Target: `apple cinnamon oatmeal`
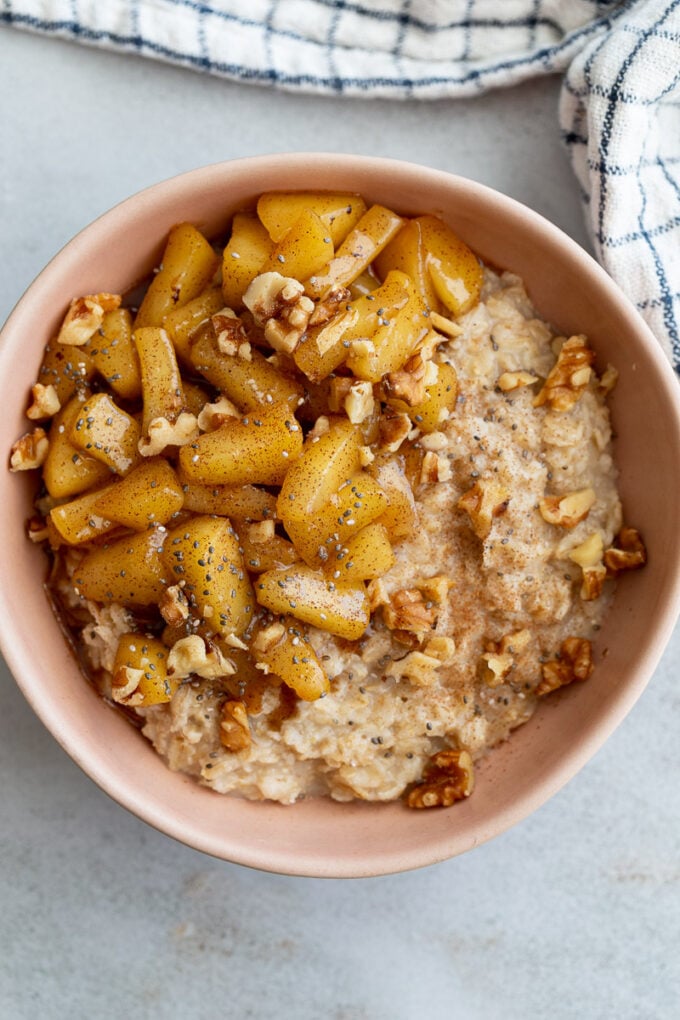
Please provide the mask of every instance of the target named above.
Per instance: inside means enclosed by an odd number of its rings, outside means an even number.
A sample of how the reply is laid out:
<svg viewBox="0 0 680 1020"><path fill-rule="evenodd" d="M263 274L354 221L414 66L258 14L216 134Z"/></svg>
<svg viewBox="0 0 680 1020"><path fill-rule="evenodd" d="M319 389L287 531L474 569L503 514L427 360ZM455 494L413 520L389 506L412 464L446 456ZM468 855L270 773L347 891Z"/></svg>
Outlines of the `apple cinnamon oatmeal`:
<svg viewBox="0 0 680 1020"><path fill-rule="evenodd" d="M41 468L44 485L28 534L48 545L52 559L51 589L87 672L102 694L130 714L169 765L220 792L290 803L307 795L404 801L413 808L448 806L473 792L475 762L531 716L539 700L566 685L587 680L596 668L591 643L613 595L613 577L646 562L641 536L622 522L606 400L617 375L610 365L599 375L586 336L559 337L536 314L518 277L486 269L447 225L431 216L406 219L352 195L271 195L234 217L230 236L220 254L188 223L171 230L163 262L136 312L107 292L73 299L60 333L47 348L28 414L40 424L14 447L11 469Z"/></svg>

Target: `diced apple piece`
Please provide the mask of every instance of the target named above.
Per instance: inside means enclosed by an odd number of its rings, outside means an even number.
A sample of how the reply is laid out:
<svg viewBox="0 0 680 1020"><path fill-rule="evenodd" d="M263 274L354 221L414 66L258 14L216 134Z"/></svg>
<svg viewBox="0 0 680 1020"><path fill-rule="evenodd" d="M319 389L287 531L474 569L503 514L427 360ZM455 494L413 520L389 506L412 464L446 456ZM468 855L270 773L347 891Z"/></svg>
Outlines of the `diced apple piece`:
<svg viewBox="0 0 680 1020"><path fill-rule="evenodd" d="M231 237L224 250L222 270L222 292L225 306L236 310L243 307L242 298L250 283L261 271L273 248L273 243L266 229L254 214L246 212L239 212L233 218Z"/></svg>
<svg viewBox="0 0 680 1020"><path fill-rule="evenodd" d="M369 623L370 611L365 587L362 582L342 583L330 581L320 573L305 565L296 565L262 574L255 583L256 596L259 603L276 614L289 614L304 622L349 640L359 640Z"/></svg>
<svg viewBox="0 0 680 1020"><path fill-rule="evenodd" d="M359 448L364 443L359 429L344 419L333 419L328 433L318 438L308 438L297 461L289 470L283 482L277 502L278 513L285 527L290 520L305 521L318 510L359 468Z"/></svg>
<svg viewBox="0 0 680 1020"><path fill-rule="evenodd" d="M205 622L210 629L219 634L243 634L253 618L253 594L239 547L238 539L228 519L224 518L200 516L192 519L168 533L163 555L165 571L170 584L180 584L193 616Z"/></svg>
<svg viewBox="0 0 680 1020"><path fill-rule="evenodd" d="M290 229L276 245L260 272L277 272L287 277L304 280L321 270L333 256L333 243L329 232L317 214L306 209L293 224Z"/></svg>
<svg viewBox="0 0 680 1020"><path fill-rule="evenodd" d="M324 567L324 573L332 579L345 581L365 580L381 577L394 565L395 558L386 528L382 523L374 522L363 528L331 557Z"/></svg>
<svg viewBox="0 0 680 1020"><path fill-rule="evenodd" d="M237 355L227 355L218 350L213 326L209 323L199 328L191 350L191 360L195 368L214 386L244 411L251 411L273 403L287 403L292 414L303 397L303 388L298 382L281 373L257 350L251 350L251 359L247 360Z"/></svg>
<svg viewBox="0 0 680 1020"><path fill-rule="evenodd" d="M119 407L107 393L98 393L89 397L72 423L68 433L69 440L79 449L105 464L114 472L123 475L129 472L141 459L138 448L140 429L137 421Z"/></svg>
<svg viewBox="0 0 680 1020"><path fill-rule="evenodd" d="M452 315L457 316L468 311L477 304L483 283L483 269L476 255L453 231L447 224L433 216L418 217L423 244L427 252L427 268L437 295Z"/></svg>
<svg viewBox="0 0 680 1020"><path fill-rule="evenodd" d="M346 364L357 378L377 382L387 373L396 371L403 366L427 331L427 321L424 315L425 309L409 277L396 270L392 270L381 288L372 295L378 307L376 328L369 338L351 342Z"/></svg>
<svg viewBox="0 0 680 1020"><path fill-rule="evenodd" d="M373 462L366 469L377 481L387 497L388 507L379 520L386 527L390 540L393 544L412 536L418 525L418 516L412 490L404 470L404 461L400 455L380 455L376 456Z"/></svg>
<svg viewBox="0 0 680 1020"><path fill-rule="evenodd" d="M403 224L403 220L392 211L379 205L373 205L361 218L347 236L336 252L332 260L317 274L310 277L306 284L307 293L314 298L322 297L334 288L348 285L360 275L396 234Z"/></svg>
<svg viewBox="0 0 680 1020"><path fill-rule="evenodd" d="M381 516L388 509L388 500L377 481L365 472L359 472L346 481L330 498L325 504L317 509L312 516L302 520L291 518L283 522L294 545L306 563L312 566L322 566L352 537L362 528Z"/></svg>
<svg viewBox="0 0 680 1020"><path fill-rule="evenodd" d="M112 520L133 530L145 530L152 524L165 524L183 507L184 497L181 486L173 469L164 458L150 458L139 465L124 478L103 490L94 505L95 511Z"/></svg>
<svg viewBox="0 0 680 1020"><path fill-rule="evenodd" d="M190 353L191 349L191 341L200 325L224 307L224 300L221 287L214 286L209 288L182 307L174 309L165 316L162 324L168 335L173 345L178 358L185 364L192 368Z"/></svg>
<svg viewBox="0 0 680 1020"><path fill-rule="evenodd" d="M171 423L175 422L185 405L182 383L174 348L164 328L148 327L135 330L133 339L139 357L141 369L143 404L143 415L142 428L145 435L149 435L151 422L162 417Z"/></svg>
<svg viewBox="0 0 680 1020"><path fill-rule="evenodd" d="M298 457L302 448L302 430L287 405L280 404L262 407L241 418L231 418L213 432L204 434L180 450L179 462L183 476L193 483L234 485L256 484L271 485L281 484L290 466Z"/></svg>
<svg viewBox="0 0 680 1020"><path fill-rule="evenodd" d="M94 510L94 507L102 490L91 492L67 503L61 504L50 511L48 523L57 534L51 536L52 544L58 544L53 540L58 536L59 541L72 545L78 545L91 541L119 526L115 523Z"/></svg>
<svg viewBox="0 0 680 1020"><path fill-rule="evenodd" d="M276 497L265 490L252 485L235 486L203 484L188 481L184 475L180 474L185 509L201 514L215 514L228 517L237 521L254 522L276 518Z"/></svg>
<svg viewBox="0 0 680 1020"><path fill-rule="evenodd" d="M165 588L167 573L161 559L161 554L166 534L165 528L153 528L143 533L124 537L102 546L87 554L75 571L73 577L74 588L85 598L103 604L120 604L126 606L156 605Z"/></svg>
<svg viewBox="0 0 680 1020"><path fill-rule="evenodd" d="M267 671L275 674L303 700L313 701L329 692L330 683L312 646L299 622L292 617L285 617L260 631L253 642L251 648L256 661L266 667Z"/></svg>
<svg viewBox="0 0 680 1020"><path fill-rule="evenodd" d="M99 373L106 381L117 396L124 400L135 400L141 393L141 375L138 357L132 339L132 316L129 309L119 307L105 313L101 327L88 342L83 349L87 352Z"/></svg>
<svg viewBox="0 0 680 1020"><path fill-rule="evenodd" d="M211 282L219 262L218 258L208 241L194 226L188 223L182 223L173 227L170 231L162 259L161 267L150 283L136 317L134 325L135 331L141 327L160 326L165 316L175 308L181 307L200 294Z"/></svg>
<svg viewBox="0 0 680 1020"><path fill-rule="evenodd" d="M257 533L261 525L241 524L235 527L246 568L252 573L261 573L269 570L287 566L298 561L300 556L291 542L274 533L265 537ZM271 525L273 530L273 521Z"/></svg>
<svg viewBox="0 0 680 1020"><path fill-rule="evenodd" d="M53 385L62 408L76 390L84 387L94 376L96 371L94 363L84 347L60 345L56 340L51 340L46 347L37 381L46 386Z"/></svg>
<svg viewBox="0 0 680 1020"><path fill-rule="evenodd" d="M327 234L331 236L334 247L338 246L366 212L366 204L360 196L349 194L340 194L269 192L259 198L257 206L258 215L274 243L280 242L304 212L310 210L320 218Z"/></svg>
<svg viewBox="0 0 680 1020"><path fill-rule="evenodd" d="M439 307L439 299L427 267L427 252L423 243L421 220L408 220L396 235L377 257L374 266L383 281L392 270L398 270L409 276L425 306L436 311Z"/></svg>
<svg viewBox="0 0 680 1020"><path fill-rule="evenodd" d="M162 641L144 634L131 632L122 635L118 644L112 672L112 692L114 700L137 707L146 707L170 702L179 685L179 681L167 675L167 659L168 651Z"/></svg>
<svg viewBox="0 0 680 1020"><path fill-rule="evenodd" d="M83 392L76 394L54 418L50 431L47 457L43 466L43 478L48 492L53 498L58 499L73 496L110 479L111 475L110 469L104 464L83 452L80 448L73 445L70 440L70 430L82 411L82 407L89 395Z"/></svg>

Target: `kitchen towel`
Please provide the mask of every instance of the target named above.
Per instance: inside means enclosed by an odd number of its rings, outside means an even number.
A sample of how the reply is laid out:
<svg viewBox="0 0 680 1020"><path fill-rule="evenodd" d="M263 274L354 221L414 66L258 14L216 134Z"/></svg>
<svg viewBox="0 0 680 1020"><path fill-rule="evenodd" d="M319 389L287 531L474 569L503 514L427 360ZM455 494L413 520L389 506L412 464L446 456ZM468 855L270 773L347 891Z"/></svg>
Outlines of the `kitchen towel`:
<svg viewBox="0 0 680 1020"><path fill-rule="evenodd" d="M355 97L427 99L468 96L545 73L564 72L559 114L562 133L580 188L584 209L598 258L643 314L676 368L680 371L680 0L325 0L106 0L1 0L0 22L165 60L232 79L288 89Z"/></svg>

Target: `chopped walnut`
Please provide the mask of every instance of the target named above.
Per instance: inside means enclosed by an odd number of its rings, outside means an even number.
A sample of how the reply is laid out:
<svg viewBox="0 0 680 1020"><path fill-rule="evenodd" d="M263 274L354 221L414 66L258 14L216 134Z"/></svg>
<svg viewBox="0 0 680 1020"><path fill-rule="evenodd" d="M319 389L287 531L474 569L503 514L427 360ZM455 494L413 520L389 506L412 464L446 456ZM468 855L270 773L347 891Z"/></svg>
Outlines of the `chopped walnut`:
<svg viewBox="0 0 680 1020"><path fill-rule="evenodd" d="M430 311L430 319L433 329L451 338L455 338L461 335L463 331L462 327L444 316L434 311Z"/></svg>
<svg viewBox="0 0 680 1020"><path fill-rule="evenodd" d="M569 637L561 643L559 658L542 663L542 678L534 692L539 696L543 696L561 687L576 681L585 681L592 674L593 668L591 643L587 639L575 637Z"/></svg>
<svg viewBox="0 0 680 1020"><path fill-rule="evenodd" d="M249 748L251 743L251 736L245 704L239 700L228 700L222 706L220 725L220 740L223 747L230 752L238 753Z"/></svg>
<svg viewBox="0 0 680 1020"><path fill-rule="evenodd" d="M182 412L173 423L164 417L155 418L150 422L148 435L139 440L138 447L140 454L145 457L157 456L169 446L185 446L199 436L197 418L189 412Z"/></svg>
<svg viewBox="0 0 680 1020"><path fill-rule="evenodd" d="M441 657L417 650L412 650L401 659L392 661L389 668L389 676L398 681L406 680L413 686L422 688L432 686L437 680L437 672L443 664Z"/></svg>
<svg viewBox="0 0 680 1020"><path fill-rule="evenodd" d="M548 523L569 529L573 528L579 523L586 518L596 499L595 491L589 487L563 496L547 496L539 502L539 509L542 517Z"/></svg>
<svg viewBox="0 0 680 1020"><path fill-rule="evenodd" d="M375 459L375 456L370 447L371 446L361 446L359 449L359 457L361 466L365 467L372 463Z"/></svg>
<svg viewBox="0 0 680 1020"><path fill-rule="evenodd" d="M367 594L369 601L369 606L371 613L381 606L389 604L390 598L382 578L376 578L369 582L367 588Z"/></svg>
<svg viewBox="0 0 680 1020"><path fill-rule="evenodd" d="M315 440L326 434L330 431L330 421L328 417L321 414L316 420L314 425L308 434L308 438Z"/></svg>
<svg viewBox="0 0 680 1020"><path fill-rule="evenodd" d="M351 299L351 293L349 289L344 287L335 287L325 296L323 300L318 301L309 319L309 325L312 326L325 324L341 310L341 306Z"/></svg>
<svg viewBox="0 0 680 1020"><path fill-rule="evenodd" d="M189 611L188 602L181 588L177 585L172 585L165 589L159 601L159 610L166 623L171 626L178 626L185 622L189 616Z"/></svg>
<svg viewBox="0 0 680 1020"><path fill-rule="evenodd" d="M402 589L392 594L389 599L389 603L383 607L383 618L386 625L391 631L406 631L421 637L434 627L438 611L436 606L426 602L422 592L416 588L412 589Z"/></svg>
<svg viewBox="0 0 680 1020"><path fill-rule="evenodd" d="M230 418L235 417L239 417L240 413L233 403L224 396L221 396L215 403L205 403L197 418L197 424L199 429L203 432L215 431Z"/></svg>
<svg viewBox="0 0 680 1020"><path fill-rule="evenodd" d="M613 545L604 552L603 560L609 576L615 576L621 572L640 568L646 564L647 558L646 548L640 534L635 528L623 527L619 532Z"/></svg>
<svg viewBox="0 0 680 1020"><path fill-rule="evenodd" d="M532 373L527 371L517 371L515 372L505 372L500 375L497 381L497 386L504 392L506 392L523 387L529 386L538 381L538 377Z"/></svg>
<svg viewBox="0 0 680 1020"><path fill-rule="evenodd" d="M532 402L536 408L547 403L556 411L567 411L578 401L590 381L592 371L591 366L595 357L594 353L587 345L586 337L582 335L572 337L565 341L559 353L557 361L546 379L542 388Z"/></svg>
<svg viewBox="0 0 680 1020"><path fill-rule="evenodd" d="M515 656L525 648L531 640L531 633L526 629L503 636L499 642L487 642L485 652L481 655L479 663L480 678L492 687L496 687L504 683L515 664Z"/></svg>
<svg viewBox="0 0 680 1020"><path fill-rule="evenodd" d="M217 647L212 647L208 652L204 639L198 635L192 635L180 639L173 645L168 655L168 675L180 679L196 674L206 679L213 679L234 674L236 669L231 662L225 658Z"/></svg>
<svg viewBox="0 0 680 1020"><path fill-rule="evenodd" d="M232 309L225 308L211 317L211 321L215 331L218 349L226 355L239 357L248 361L252 360L251 346L243 323Z"/></svg>
<svg viewBox="0 0 680 1020"><path fill-rule="evenodd" d="M111 682L111 697L116 703L131 707L137 707L143 705L144 699L143 694L137 690L144 675L144 670L122 665L113 674Z"/></svg>
<svg viewBox="0 0 680 1020"><path fill-rule="evenodd" d="M379 425L381 450L393 453L397 451L408 436L411 430L411 422L409 416L404 413L393 413L387 412L381 415Z"/></svg>
<svg viewBox="0 0 680 1020"><path fill-rule="evenodd" d="M424 485L429 484L434 484L450 480L452 476L451 466L449 460L445 457L433 451L429 450L424 455L421 467L420 484Z"/></svg>
<svg viewBox="0 0 680 1020"><path fill-rule="evenodd" d="M450 664L453 660L456 651L456 647L454 639L450 637L442 635L435 635L428 640L423 649L425 655L437 659L443 664Z"/></svg>
<svg viewBox="0 0 680 1020"><path fill-rule="evenodd" d="M49 533L46 520L41 517L32 517L27 524L27 533L29 540L36 544L48 539Z"/></svg>
<svg viewBox="0 0 680 1020"><path fill-rule="evenodd" d="M485 481L484 483L476 482L458 501L457 506L468 514L473 529L478 537L483 541L487 538L491 530L493 519L502 515L507 509L510 499L510 494L505 487L494 481Z"/></svg>
<svg viewBox="0 0 680 1020"><path fill-rule="evenodd" d="M349 377L336 377L331 380L328 401L329 410L337 412L344 410L352 424L360 424L373 413L375 406L372 383L365 381L355 380Z"/></svg>
<svg viewBox="0 0 680 1020"><path fill-rule="evenodd" d="M454 581L449 577L445 575L436 575L428 578L419 580L415 582L417 588L426 598L427 602L435 602L442 606L447 600L449 591L454 585Z"/></svg>
<svg viewBox="0 0 680 1020"><path fill-rule="evenodd" d="M446 434L440 431L435 431L430 433L423 435L419 441L419 446L425 450L437 452L445 448L448 444L448 440Z"/></svg>
<svg viewBox="0 0 680 1020"><path fill-rule="evenodd" d="M265 339L275 351L290 354L295 350L308 325L310 317L314 309L313 301L305 296L303 284L293 278L285 277L276 272L267 272L255 277L243 296L243 302L252 313L257 325L264 327Z"/></svg>
<svg viewBox="0 0 680 1020"><path fill-rule="evenodd" d="M613 365L608 364L605 370L600 377L598 384L598 388L601 394L606 397L612 392L616 385L619 375L618 371Z"/></svg>
<svg viewBox="0 0 680 1020"><path fill-rule="evenodd" d="M591 601L600 597L603 590L604 583L607 577L607 572L606 567L602 564L593 567L583 568L580 595L581 599L585 601Z"/></svg>
<svg viewBox="0 0 680 1020"><path fill-rule="evenodd" d="M52 384L45 386L40 383L36 383L32 388L32 403L26 412L26 416L32 420L43 420L53 417L60 409L61 405L56 390Z"/></svg>
<svg viewBox="0 0 680 1020"><path fill-rule="evenodd" d="M607 574L603 561L603 540L600 532L594 532L584 542L570 550L568 554L570 560L580 566L582 570L582 585L580 591L580 598L585 601L591 601L600 597Z"/></svg>
<svg viewBox="0 0 680 1020"><path fill-rule="evenodd" d="M95 333L102 325L105 312L114 310L121 305L121 296L105 293L100 293L76 298L72 300L57 337L57 341L61 344L72 346L81 346L87 343Z"/></svg>
<svg viewBox="0 0 680 1020"><path fill-rule="evenodd" d="M37 427L33 431L22 436L12 447L10 462L10 470L14 472L34 469L40 467L45 462L49 447L49 442L44 429Z"/></svg>
<svg viewBox="0 0 680 1020"><path fill-rule="evenodd" d="M408 807L416 808L449 807L455 802L469 797L474 787L474 771L472 759L468 751L462 750L446 750L433 755L425 769L422 781L408 793L406 800Z"/></svg>
<svg viewBox="0 0 680 1020"><path fill-rule="evenodd" d="M383 378L383 388L387 399L393 398L403 401L411 407L421 404L425 399L426 393L425 373L426 375L425 364L420 353L416 353L409 358L400 370L389 373Z"/></svg>
<svg viewBox="0 0 680 1020"><path fill-rule="evenodd" d="M277 646L285 635L285 628L283 624L279 622L275 622L269 626L260 630L252 643L252 651L266 654L271 650ZM264 664L258 662L258 668L262 669L263 672L268 673L270 669Z"/></svg>

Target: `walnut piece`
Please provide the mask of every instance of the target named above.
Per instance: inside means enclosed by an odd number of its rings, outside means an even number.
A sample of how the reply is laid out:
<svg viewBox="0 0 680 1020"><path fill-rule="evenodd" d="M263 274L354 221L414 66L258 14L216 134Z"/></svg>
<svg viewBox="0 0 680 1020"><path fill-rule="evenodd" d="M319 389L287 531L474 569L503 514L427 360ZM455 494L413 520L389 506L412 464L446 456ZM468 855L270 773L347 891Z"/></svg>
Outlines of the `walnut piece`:
<svg viewBox="0 0 680 1020"><path fill-rule="evenodd" d="M529 386L538 381L538 377L532 373L527 371L516 371L514 372L505 372L500 375L497 381L497 386L504 392L506 392L523 387Z"/></svg>
<svg viewBox="0 0 680 1020"><path fill-rule="evenodd" d="M295 350L308 325L310 317L314 309L314 302L305 295L303 285L294 278L285 277L276 272L269 272L258 275L250 284L243 297L243 302L252 313L256 324L263 327L265 339L275 351L290 355Z"/></svg>
<svg viewBox="0 0 680 1020"><path fill-rule="evenodd" d="M27 523L27 534L30 541L37 544L48 539L49 533L46 520L41 517L31 517Z"/></svg>
<svg viewBox="0 0 680 1020"><path fill-rule="evenodd" d="M233 310L229 308L225 308L212 316L211 320L216 336L218 349L225 355L239 357L248 361L252 360L251 346L243 323Z"/></svg>
<svg viewBox="0 0 680 1020"><path fill-rule="evenodd" d="M510 499L510 494L505 487L495 481L487 481L483 483L477 482L459 499L457 504L458 508L467 512L474 531L481 540L486 540L491 530L493 519L502 515L507 509Z"/></svg>
<svg viewBox="0 0 680 1020"><path fill-rule="evenodd" d="M12 447L10 461L10 470L14 472L34 469L42 466L46 459L49 447L49 442L45 430L37 426L32 432L24 434Z"/></svg>
<svg viewBox="0 0 680 1020"><path fill-rule="evenodd" d="M411 431L411 422L409 416L405 413L395 413L385 412L380 417L379 425L380 439L380 450L392 453L397 452Z"/></svg>
<svg viewBox="0 0 680 1020"><path fill-rule="evenodd" d="M341 310L341 306L351 299L351 293L349 289L345 287L334 287L322 300L318 301L310 317L308 325L312 326L325 324Z"/></svg>
<svg viewBox="0 0 680 1020"><path fill-rule="evenodd" d="M215 431L231 417L239 417L240 413L233 403L226 396L221 396L218 400L213 403L205 403L197 418L197 424L199 429L203 432Z"/></svg>
<svg viewBox="0 0 680 1020"><path fill-rule="evenodd" d="M411 589L402 589L392 594L387 605L383 609L383 618L386 625L391 631L405 631L414 634L420 638L433 629L438 613L437 607L431 603L426 602L422 592L416 588Z"/></svg>
<svg viewBox="0 0 680 1020"><path fill-rule="evenodd" d="M220 740L223 747L230 752L237 753L249 749L251 742L251 736L245 704L239 700L228 700L222 705L220 724Z"/></svg>
<svg viewBox="0 0 680 1020"><path fill-rule="evenodd" d="M360 424L374 412L375 406L372 383L365 381L355 380L349 377L336 377L331 380L328 401L329 410L337 412L344 410L352 424Z"/></svg>
<svg viewBox="0 0 680 1020"><path fill-rule="evenodd" d="M87 343L102 324L105 312L114 310L121 305L121 296L107 293L99 293L73 299L66 314L56 340L61 344L72 346L81 346Z"/></svg>
<svg viewBox="0 0 680 1020"><path fill-rule="evenodd" d="M145 457L157 456L169 446L184 446L196 439L199 434L197 419L194 415L188 412L181 412L175 422L170 422L166 417L157 417L150 422L148 435L143 437L139 440L138 447L140 454Z"/></svg>
<svg viewBox="0 0 680 1020"><path fill-rule="evenodd" d="M617 369L609 363L601 376L598 383L598 388L601 394L606 397L613 391L617 383L619 374Z"/></svg>
<svg viewBox="0 0 680 1020"><path fill-rule="evenodd" d="M113 673L111 684L111 697L116 703L135 708L144 704L144 695L137 690L144 675L144 670L122 665Z"/></svg>
<svg viewBox="0 0 680 1020"><path fill-rule="evenodd" d="M159 610L166 623L171 626L178 626L185 622L189 616L189 612L188 601L181 588L177 585L173 585L166 588L159 601Z"/></svg>
<svg viewBox="0 0 680 1020"><path fill-rule="evenodd" d="M543 696L561 687L576 681L586 681L593 672L592 649L590 641L586 639L577 637L569 637L561 643L559 658L542 663L542 678L534 692L539 696Z"/></svg>
<svg viewBox="0 0 680 1020"><path fill-rule="evenodd" d="M173 646L168 654L168 675L178 679L182 679L194 674L207 679L213 679L234 674L235 668L231 661L225 658L217 647L212 647L208 652L204 639L197 634L179 639Z"/></svg>
<svg viewBox="0 0 680 1020"><path fill-rule="evenodd" d="M420 353L416 353L409 358L400 370L389 373L383 378L383 387L386 399L394 398L403 401L411 407L418 405L424 402L426 396L425 381L426 370L424 361Z"/></svg>
<svg viewBox="0 0 680 1020"><path fill-rule="evenodd" d="M32 388L32 403L26 412L26 416L32 420L43 420L53 417L60 409L61 405L56 391L53 385L49 384L46 386L40 383L36 383Z"/></svg>
<svg viewBox="0 0 680 1020"><path fill-rule="evenodd" d="M496 687L504 683L515 664L515 656L527 646L531 639L530 630L524 629L503 636L500 641L487 642L484 652L480 658L479 663L480 678L486 682L489 687Z"/></svg>
<svg viewBox="0 0 680 1020"><path fill-rule="evenodd" d="M592 371L591 366L595 357L594 353L587 345L586 336L578 335L567 339L562 346L557 360L538 395L534 398L533 405L539 407L547 403L553 409L559 411L567 411L578 401L590 381Z"/></svg>
<svg viewBox="0 0 680 1020"><path fill-rule="evenodd" d="M423 485L434 484L450 480L452 476L451 464L447 458L431 450L427 450L423 458L419 482Z"/></svg>
<svg viewBox="0 0 680 1020"><path fill-rule="evenodd" d="M608 576L615 576L621 572L640 568L644 566L647 560L647 555L645 546L641 536L635 528L623 527L616 537L614 544L604 552L603 559Z"/></svg>
<svg viewBox="0 0 680 1020"><path fill-rule="evenodd" d="M464 750L445 750L433 755L425 768L422 781L407 794L406 802L409 807L418 809L437 807L449 807L455 802L469 797L474 788L474 768L470 753Z"/></svg>
<svg viewBox="0 0 680 1020"><path fill-rule="evenodd" d="M539 502L539 510L544 520L548 523L569 529L573 528L579 523L586 518L596 499L595 492L591 487L561 496L547 496Z"/></svg>
<svg viewBox="0 0 680 1020"><path fill-rule="evenodd" d="M414 686L420 688L432 686L437 681L437 672L444 662L439 655L432 655L425 651L413 650L400 659L392 661L389 667L389 676L398 681L406 680Z"/></svg>

